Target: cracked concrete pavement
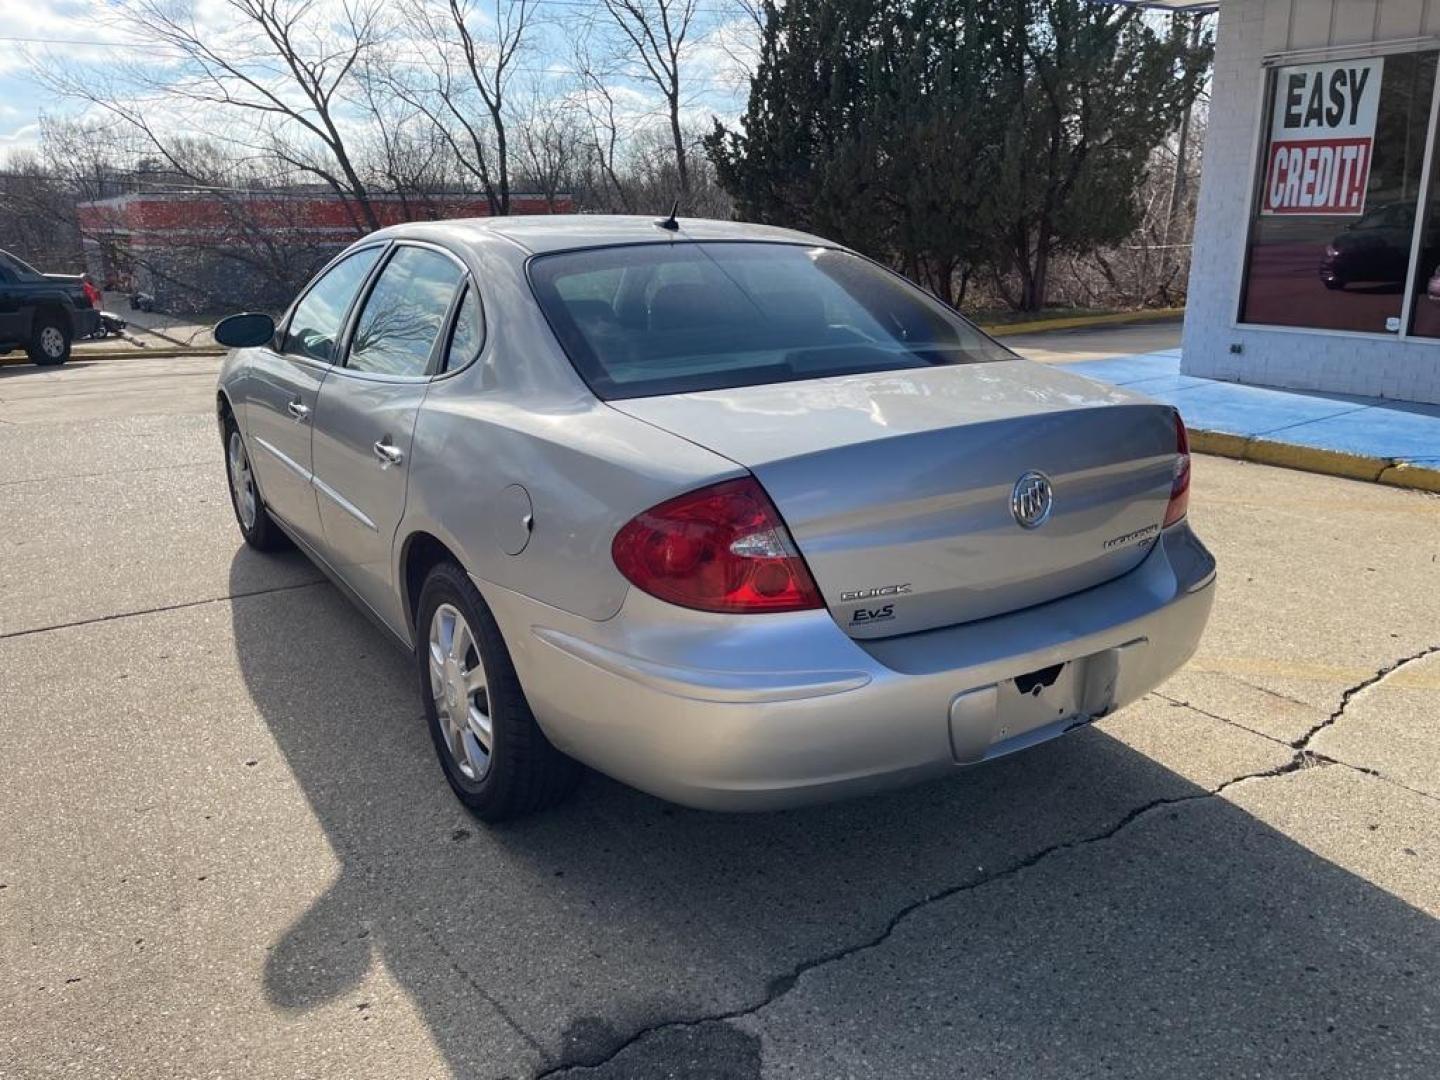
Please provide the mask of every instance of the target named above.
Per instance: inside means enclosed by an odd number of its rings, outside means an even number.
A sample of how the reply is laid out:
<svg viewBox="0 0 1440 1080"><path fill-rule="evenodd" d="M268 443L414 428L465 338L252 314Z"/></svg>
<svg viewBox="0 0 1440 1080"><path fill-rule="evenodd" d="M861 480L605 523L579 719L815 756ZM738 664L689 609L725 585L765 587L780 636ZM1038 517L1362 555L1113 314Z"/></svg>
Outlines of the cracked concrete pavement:
<svg viewBox="0 0 1440 1080"><path fill-rule="evenodd" d="M442 784L402 658L298 556L262 557L241 548L229 516L207 378L193 360L141 360L46 371L0 372L0 737L7 751L0 818L0 1077L886 1077L1440 1076L1440 498L1217 459L1197 459L1192 517L1221 562L1222 585L1211 627L1193 664L1136 706L1057 742L928 786L857 802L763 816L709 815L671 807L596 776L554 814L490 830L467 818Z"/></svg>

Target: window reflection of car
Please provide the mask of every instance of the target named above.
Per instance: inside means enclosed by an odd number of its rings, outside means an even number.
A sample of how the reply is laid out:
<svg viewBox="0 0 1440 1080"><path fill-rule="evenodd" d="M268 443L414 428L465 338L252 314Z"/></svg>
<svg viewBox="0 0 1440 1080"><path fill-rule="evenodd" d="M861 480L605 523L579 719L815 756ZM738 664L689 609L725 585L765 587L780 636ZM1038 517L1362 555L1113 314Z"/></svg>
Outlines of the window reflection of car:
<svg viewBox="0 0 1440 1080"><path fill-rule="evenodd" d="M1414 225L1414 206L1410 204L1386 204L1371 210L1347 226L1327 244L1319 271L1321 280L1327 289L1340 290L1348 284L1361 282L1380 285L1404 286Z"/></svg>
<svg viewBox="0 0 1440 1080"><path fill-rule="evenodd" d="M1440 302L1440 264L1436 264L1426 284L1426 297L1431 301L1436 302Z"/></svg>

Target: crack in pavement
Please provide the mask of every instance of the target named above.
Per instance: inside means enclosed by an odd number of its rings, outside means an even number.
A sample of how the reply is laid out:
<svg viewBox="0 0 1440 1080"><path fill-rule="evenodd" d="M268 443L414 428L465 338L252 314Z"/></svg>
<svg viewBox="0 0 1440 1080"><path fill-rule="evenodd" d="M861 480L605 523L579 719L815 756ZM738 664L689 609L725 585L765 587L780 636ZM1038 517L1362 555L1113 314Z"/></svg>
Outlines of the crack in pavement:
<svg viewBox="0 0 1440 1080"><path fill-rule="evenodd" d="M41 484L72 480L117 476L128 476L140 473L194 469L223 469L224 463L218 459L214 462L192 462L140 468L105 470L72 474L60 474L9 480L0 480L0 488L31 484Z"/></svg>
<svg viewBox="0 0 1440 1080"><path fill-rule="evenodd" d="M1250 727L1235 720L1204 709L1187 700L1177 699L1153 690L1152 695L1174 707L1184 708L1206 717L1223 723L1286 748L1293 748L1293 744L1289 741L1274 736Z"/></svg>
<svg viewBox="0 0 1440 1080"><path fill-rule="evenodd" d="M1409 664L1414 663L1440 652L1440 644L1435 644L1401 658L1391 664L1379 669L1369 677L1344 691L1338 707L1325 719L1314 725L1304 734L1290 745L1298 751L1304 751L1314 737L1340 720L1351 703L1357 695L1381 682Z"/></svg>
<svg viewBox="0 0 1440 1080"><path fill-rule="evenodd" d="M105 615L19 630L0 633L0 641L60 630L126 619L139 616L163 613L251 597L301 589L328 583L323 577L288 585L279 586L172 604Z"/></svg>
<svg viewBox="0 0 1440 1080"><path fill-rule="evenodd" d="M1003 868L970 881L942 888L903 906L870 938L797 963L787 972L770 980L762 997L752 1004L716 1013L658 1021L641 1027L605 1053L555 1065L533 1075L536 1080L596 1070L615 1060L621 1053L654 1035L732 1021L758 1014L791 992L807 973L883 946L905 920L918 911L937 903L1013 877L1059 854L1108 842L1157 809L1216 798L1233 786L1282 776L1305 769L1347 764L1309 751L1309 741L1341 718L1355 697L1412 663L1440 651L1437 644L1393 662L1343 692L1338 706L1327 719L1313 726L1306 734L1288 745L1293 756L1281 765L1233 777L1212 788L1185 795L1154 799L1127 812L1108 828L1081 838L1055 843Z"/></svg>
<svg viewBox="0 0 1440 1080"><path fill-rule="evenodd" d="M1362 774L1402 790L1413 795L1440 804L1440 796L1410 786L1372 767L1359 765L1339 758L1312 752L1311 757L1322 763L1336 765Z"/></svg>

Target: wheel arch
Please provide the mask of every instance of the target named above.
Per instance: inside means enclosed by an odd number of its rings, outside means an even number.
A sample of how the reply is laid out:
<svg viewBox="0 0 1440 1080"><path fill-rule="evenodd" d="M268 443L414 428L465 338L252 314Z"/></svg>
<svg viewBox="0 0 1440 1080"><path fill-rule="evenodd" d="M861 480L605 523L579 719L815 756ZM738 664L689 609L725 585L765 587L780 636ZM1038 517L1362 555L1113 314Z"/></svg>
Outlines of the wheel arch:
<svg viewBox="0 0 1440 1080"><path fill-rule="evenodd" d="M463 570L465 565L456 550L433 532L420 528L410 532L401 545L397 578L401 591L402 606L408 629L413 641L417 632L416 621L419 597L426 578L435 565L445 561L453 562Z"/></svg>
<svg viewBox="0 0 1440 1080"><path fill-rule="evenodd" d="M238 430L242 430L242 439L244 436L240 416L228 392L222 385L216 389L215 405L217 426L223 444L226 436L226 421L233 422Z"/></svg>
<svg viewBox="0 0 1440 1080"><path fill-rule="evenodd" d="M49 297L37 300L34 305L30 325L30 333L34 334L34 329L37 323L47 315L56 315L67 333L73 338L74 328L73 319L67 306Z"/></svg>

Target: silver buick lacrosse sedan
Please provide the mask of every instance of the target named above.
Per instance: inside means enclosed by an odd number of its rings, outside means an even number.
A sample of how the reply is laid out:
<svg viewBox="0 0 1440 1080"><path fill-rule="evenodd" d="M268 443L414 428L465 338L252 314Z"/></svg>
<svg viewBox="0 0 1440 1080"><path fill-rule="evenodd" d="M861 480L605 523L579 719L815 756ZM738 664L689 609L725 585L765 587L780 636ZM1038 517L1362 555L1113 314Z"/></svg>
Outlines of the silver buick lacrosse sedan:
<svg viewBox="0 0 1440 1080"><path fill-rule="evenodd" d="M246 543L265 551L293 542L409 652L439 761L458 798L487 821L533 811L565 797L585 764L646 791L691 806L729 810L773 808L880 789L953 771L1060 735L1133 701L1173 672L1194 652L1212 604L1216 564L1186 523L1190 468L1186 430L1172 407L1013 355L947 307L875 263L812 235L742 224L585 216L435 222L384 229L344 250L308 285L278 324L264 314L232 315L214 333L232 351L223 365L216 400L235 514Z"/></svg>

